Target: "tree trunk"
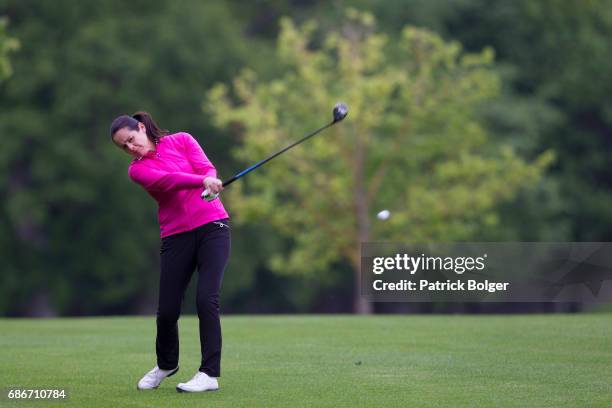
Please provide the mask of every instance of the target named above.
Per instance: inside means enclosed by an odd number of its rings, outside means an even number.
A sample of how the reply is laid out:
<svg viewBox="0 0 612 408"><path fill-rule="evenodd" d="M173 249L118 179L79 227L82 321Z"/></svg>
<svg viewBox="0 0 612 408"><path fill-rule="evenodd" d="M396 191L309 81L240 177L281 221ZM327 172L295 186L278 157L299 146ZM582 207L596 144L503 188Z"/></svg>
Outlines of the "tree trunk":
<svg viewBox="0 0 612 408"><path fill-rule="evenodd" d="M359 270L356 271L355 283L353 308L353 312L357 314L372 314L373 310L373 304L365 298L361 296L360 291L360 281L359 283L360 275Z"/></svg>
<svg viewBox="0 0 612 408"><path fill-rule="evenodd" d="M353 167L354 193L355 215L357 222L357 240L355 250L356 252L353 258L354 278L354 301L353 303L354 313L361 314L371 314L373 310L372 303L361 296L360 289L361 253L361 244L367 242L369 238L370 224L368 214L368 210L367 191L365 183L364 164L364 150L363 137L358 135L356 139L356 146Z"/></svg>

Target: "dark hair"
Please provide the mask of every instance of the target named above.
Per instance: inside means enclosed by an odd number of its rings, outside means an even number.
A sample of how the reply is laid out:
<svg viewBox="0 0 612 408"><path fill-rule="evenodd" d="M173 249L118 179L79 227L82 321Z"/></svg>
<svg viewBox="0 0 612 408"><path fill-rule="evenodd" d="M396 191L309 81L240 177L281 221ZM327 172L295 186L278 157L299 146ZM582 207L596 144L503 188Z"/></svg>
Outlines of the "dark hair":
<svg viewBox="0 0 612 408"><path fill-rule="evenodd" d="M152 142L157 143L159 139L168 134L167 130L160 129L154 121L149 113L140 110L131 116L126 115L122 115L114 119L110 128L111 139L117 131L123 128L128 128L131 130L138 130L138 122L143 123L145 127L147 136Z"/></svg>

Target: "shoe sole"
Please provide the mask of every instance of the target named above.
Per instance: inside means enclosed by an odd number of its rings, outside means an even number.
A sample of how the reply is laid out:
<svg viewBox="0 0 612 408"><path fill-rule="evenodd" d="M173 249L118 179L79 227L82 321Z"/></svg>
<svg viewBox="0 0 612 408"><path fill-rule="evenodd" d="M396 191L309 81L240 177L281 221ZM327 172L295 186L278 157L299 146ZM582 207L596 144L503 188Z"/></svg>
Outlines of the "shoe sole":
<svg viewBox="0 0 612 408"><path fill-rule="evenodd" d="M184 390L180 388L177 385L176 390L179 393L190 393L205 392L209 392L218 391L219 389L220 388L214 389L212 389L200 391L192 391Z"/></svg>
<svg viewBox="0 0 612 408"><path fill-rule="evenodd" d="M178 372L179 369L178 365L177 368L175 370L165 377L163 378L168 378L174 375ZM151 389L155 389L159 388L159 385L151 388L147 388L143 389L139 388L137 384L137 390L141 391L145 391Z"/></svg>

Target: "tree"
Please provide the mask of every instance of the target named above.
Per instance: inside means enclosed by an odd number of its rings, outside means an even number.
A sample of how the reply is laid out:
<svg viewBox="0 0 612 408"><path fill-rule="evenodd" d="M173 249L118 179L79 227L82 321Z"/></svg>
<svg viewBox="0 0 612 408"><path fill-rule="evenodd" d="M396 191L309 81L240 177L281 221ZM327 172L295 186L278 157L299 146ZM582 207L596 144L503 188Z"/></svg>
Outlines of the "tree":
<svg viewBox="0 0 612 408"><path fill-rule="evenodd" d="M533 240L608 241L612 236L612 213L608 210L612 197L612 164L609 138L612 131L612 99L610 95L612 60L608 51L612 28L612 3L606 0L570 0L559 2L552 0L533 1L523 0L512 2L502 1L469 0L454 3L454 13L445 20L446 34L463 42L469 48L481 47L485 44L493 46L498 54L498 63L505 75L505 103L498 104L492 112L492 128L502 134L513 136L528 154L553 148L557 159L541 188L522 197L520 207L505 211L507 220L518 230L522 239Z"/></svg>
<svg viewBox="0 0 612 408"><path fill-rule="evenodd" d="M155 202L126 176L129 158L112 145L108 132L110 121L117 115L143 109L151 111L161 125L172 130L186 130L198 137L216 163L223 163L215 153L221 149L201 113L201 94L215 82L229 78L246 57L238 24L222 2L193 3L188 7L181 3L161 0L124 2L113 0L92 3L65 1L7 1L1 7L11 20L11 29L22 43L22 48L12 61L16 73L0 89L0 132L3 136L3 148L0 154L0 199L2 203L0 243L0 257L4 260L0 288L0 314L40 314L34 305L41 304L48 313L79 314L121 313L145 309L156 294L159 246Z"/></svg>
<svg viewBox="0 0 612 408"><path fill-rule="evenodd" d="M19 47L19 42L14 38L8 36L6 32L6 28L8 24L7 19L0 16L0 81L1 81L9 77L12 73L12 68L8 57L10 53L18 49Z"/></svg>
<svg viewBox="0 0 612 408"><path fill-rule="evenodd" d="M235 80L231 89L221 84L210 90L207 99L207 107L220 127L238 126L243 142L235 151L236 158L249 162L287 144L305 130L318 128L336 100L345 100L351 109L347 119L331 131L276 159L276 163L262 167L258 174L232 186L228 196L240 222L264 218L294 241L287 254L277 254L271 260L271 265L277 272L324 276L332 263L343 260L350 262L353 268L356 312L369 312L370 306L358 294L361 243L376 240L404 241L451 240L469 239L479 227L496 225L495 204L513 198L517 192L536 183L553 157L548 152L530 162L520 159L511 147L488 142L487 134L476 118L476 109L497 95L500 81L492 68L493 52L489 48L477 53L464 53L458 43L444 41L433 32L408 26L403 29L398 44L389 43L387 36L376 32L373 15L348 9L346 20L336 32L320 33L312 21L298 28L288 19L282 20L277 52L287 71L279 80L261 82L253 71L245 70ZM374 215L383 208L391 209L392 217L385 223L373 223Z"/></svg>
<svg viewBox="0 0 612 408"><path fill-rule="evenodd" d="M19 42L15 39L7 35L6 30L8 23L7 18L0 18L0 83L1 83L12 74L12 67L8 57L10 52L17 50L19 46ZM7 269L9 269L8 273L5 272L2 286L9 289L18 285L17 279L6 279L7 274L10 274L10 263ZM3 210L0 214L0 222L2 226L2 230L8 229L7 218ZM10 242L10 237L0 233L0 245L4 246L8 246ZM9 300L4 298L0 302L0 310L6 308ZM4 164L0 156L0 165Z"/></svg>

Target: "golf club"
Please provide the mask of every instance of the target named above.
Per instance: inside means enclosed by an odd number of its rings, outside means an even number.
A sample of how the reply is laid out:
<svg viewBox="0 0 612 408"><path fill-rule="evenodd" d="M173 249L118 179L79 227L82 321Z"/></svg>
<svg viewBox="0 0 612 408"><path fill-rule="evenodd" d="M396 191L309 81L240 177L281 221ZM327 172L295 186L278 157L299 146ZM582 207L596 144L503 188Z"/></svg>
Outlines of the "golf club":
<svg viewBox="0 0 612 408"><path fill-rule="evenodd" d="M343 103L336 103L333 109L333 121L307 135L301 139L288 146L268 157L258 162L244 170L238 173L229 179L223 182L223 187L227 186L252 171L293 147L301 143L307 139L319 133L344 119L348 113L348 106ZM201 195L202 199L209 201L211 201L217 198L219 194L218 193L214 194L210 193L208 189L205 189Z"/></svg>

